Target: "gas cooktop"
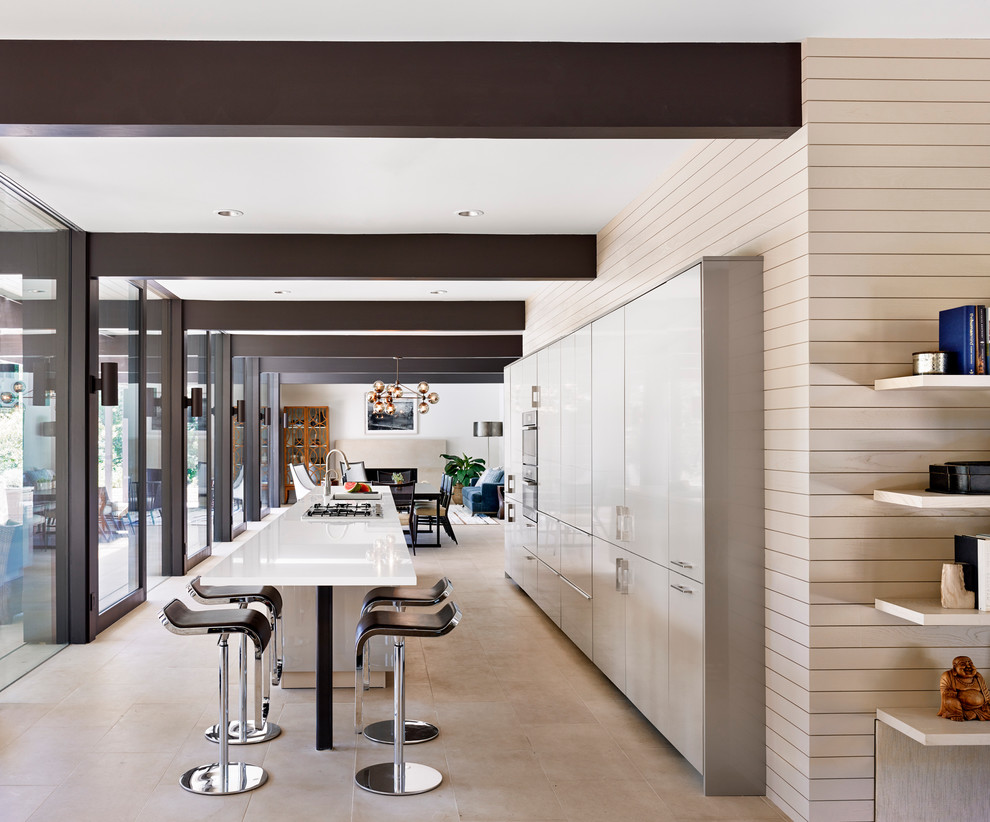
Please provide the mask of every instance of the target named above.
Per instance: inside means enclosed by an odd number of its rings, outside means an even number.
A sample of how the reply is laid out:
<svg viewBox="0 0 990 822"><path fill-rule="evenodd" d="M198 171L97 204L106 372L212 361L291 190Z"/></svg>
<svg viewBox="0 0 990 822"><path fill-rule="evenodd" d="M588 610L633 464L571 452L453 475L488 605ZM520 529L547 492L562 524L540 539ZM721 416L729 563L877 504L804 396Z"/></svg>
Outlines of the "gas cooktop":
<svg viewBox="0 0 990 822"><path fill-rule="evenodd" d="M368 502L331 502L329 503L316 503L308 509L303 517L304 520L321 520L329 518L379 518L383 516L381 504Z"/></svg>

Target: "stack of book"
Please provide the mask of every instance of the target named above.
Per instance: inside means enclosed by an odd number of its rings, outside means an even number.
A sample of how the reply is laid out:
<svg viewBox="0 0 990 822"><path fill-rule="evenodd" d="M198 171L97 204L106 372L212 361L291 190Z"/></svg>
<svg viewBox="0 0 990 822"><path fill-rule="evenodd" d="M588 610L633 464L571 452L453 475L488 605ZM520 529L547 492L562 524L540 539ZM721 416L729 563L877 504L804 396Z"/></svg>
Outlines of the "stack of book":
<svg viewBox="0 0 990 822"><path fill-rule="evenodd" d="M988 345L990 341L988 330L988 313L986 305L967 305L939 311L939 350L948 353L948 373L957 374L988 374Z"/></svg>
<svg viewBox="0 0 990 822"><path fill-rule="evenodd" d="M958 535L954 536L955 546L955 562L963 564L964 583L966 590L975 592L977 610L990 611L990 534L979 534L977 535Z"/></svg>

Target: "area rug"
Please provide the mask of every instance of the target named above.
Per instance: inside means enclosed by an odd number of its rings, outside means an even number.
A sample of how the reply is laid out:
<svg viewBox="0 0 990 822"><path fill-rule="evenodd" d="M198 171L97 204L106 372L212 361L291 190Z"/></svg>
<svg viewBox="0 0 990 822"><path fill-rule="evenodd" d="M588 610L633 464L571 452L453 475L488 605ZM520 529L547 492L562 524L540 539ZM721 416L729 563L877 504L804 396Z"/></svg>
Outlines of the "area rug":
<svg viewBox="0 0 990 822"><path fill-rule="evenodd" d="M502 522L498 518L482 514L472 515L464 505L451 505L448 509L448 515L452 524L471 525L483 524L492 525L496 525Z"/></svg>

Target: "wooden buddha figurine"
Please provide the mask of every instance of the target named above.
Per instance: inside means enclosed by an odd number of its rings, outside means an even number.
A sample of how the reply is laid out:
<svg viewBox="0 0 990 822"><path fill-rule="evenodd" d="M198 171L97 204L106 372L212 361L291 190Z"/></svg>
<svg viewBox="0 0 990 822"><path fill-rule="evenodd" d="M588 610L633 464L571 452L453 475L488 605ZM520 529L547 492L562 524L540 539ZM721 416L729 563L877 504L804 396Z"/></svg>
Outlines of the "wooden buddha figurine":
<svg viewBox="0 0 990 822"><path fill-rule="evenodd" d="M961 655L953 660L952 669L943 673L940 679L941 705L938 715L955 721L973 720L990 721L990 692L982 675L977 672L971 658Z"/></svg>

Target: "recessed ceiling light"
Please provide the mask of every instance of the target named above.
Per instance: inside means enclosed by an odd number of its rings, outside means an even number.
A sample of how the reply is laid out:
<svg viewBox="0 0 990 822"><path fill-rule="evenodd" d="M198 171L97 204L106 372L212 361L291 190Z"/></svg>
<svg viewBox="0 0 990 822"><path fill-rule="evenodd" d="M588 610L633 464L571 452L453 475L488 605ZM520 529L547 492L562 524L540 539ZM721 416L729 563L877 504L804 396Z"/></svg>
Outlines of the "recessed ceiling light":
<svg viewBox="0 0 990 822"><path fill-rule="evenodd" d="M289 290L277 290L272 293L279 295L290 294L293 293Z"/></svg>
<svg viewBox="0 0 990 822"><path fill-rule="evenodd" d="M457 215L463 217L479 217L484 215L484 211L478 210L465 210L457 212Z"/></svg>
<svg viewBox="0 0 990 822"><path fill-rule="evenodd" d="M438 290L433 290L429 292L432 295L443 295L449 292L446 291L448 290L440 289L436 289Z"/></svg>
<svg viewBox="0 0 990 822"><path fill-rule="evenodd" d="M218 216L227 217L236 217L243 216L244 212L239 210L233 209L222 209L215 212Z"/></svg>

